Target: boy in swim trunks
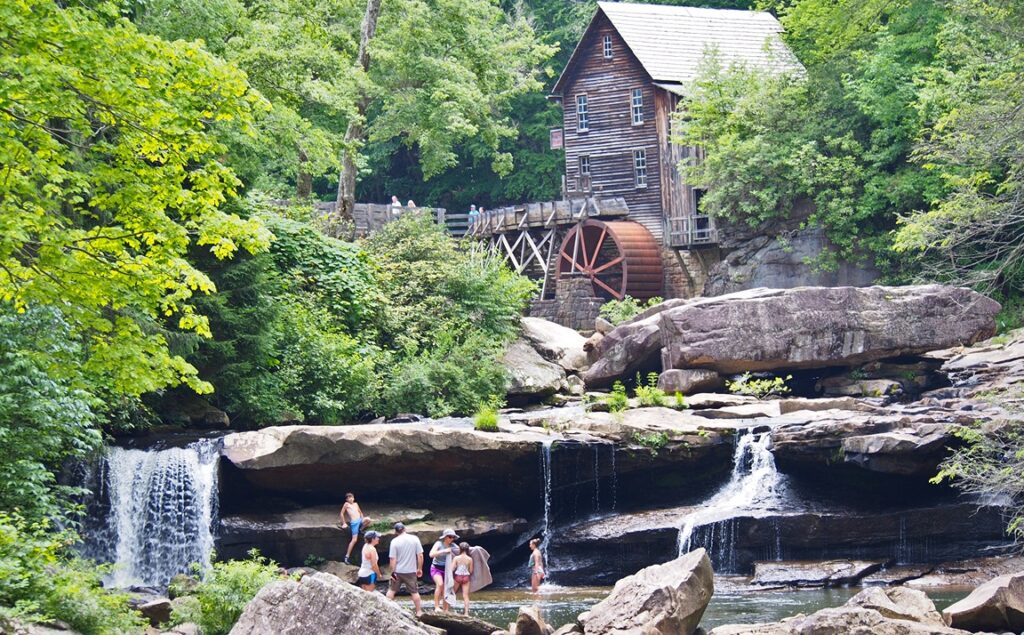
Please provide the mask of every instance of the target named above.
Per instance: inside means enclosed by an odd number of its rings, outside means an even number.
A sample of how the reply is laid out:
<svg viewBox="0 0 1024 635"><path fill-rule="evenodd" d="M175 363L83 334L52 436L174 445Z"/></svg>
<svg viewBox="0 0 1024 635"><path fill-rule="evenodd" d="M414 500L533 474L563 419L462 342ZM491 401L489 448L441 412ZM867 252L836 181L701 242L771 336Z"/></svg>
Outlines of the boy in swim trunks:
<svg viewBox="0 0 1024 635"><path fill-rule="evenodd" d="M345 498L346 501L342 507L340 513L340 517L343 528L351 527L351 540L348 546L344 560L344 564L350 564L350 556L352 551L357 543L359 537L360 529L370 526L371 519L363 515L353 493L346 493ZM346 523L346 513L348 517L348 523Z"/></svg>

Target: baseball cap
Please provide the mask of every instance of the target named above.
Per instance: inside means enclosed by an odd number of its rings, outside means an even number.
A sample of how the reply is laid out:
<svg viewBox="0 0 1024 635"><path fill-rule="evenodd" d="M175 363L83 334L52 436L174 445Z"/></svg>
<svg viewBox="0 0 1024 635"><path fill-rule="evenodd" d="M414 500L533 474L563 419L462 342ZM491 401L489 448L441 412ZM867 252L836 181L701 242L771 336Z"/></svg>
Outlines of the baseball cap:
<svg viewBox="0 0 1024 635"><path fill-rule="evenodd" d="M365 532L364 537L367 540L371 541L380 537L380 533L376 531L370 531Z"/></svg>
<svg viewBox="0 0 1024 635"><path fill-rule="evenodd" d="M401 522L398 522L394 523L393 528L396 532L400 532L405 530L405 525Z"/></svg>

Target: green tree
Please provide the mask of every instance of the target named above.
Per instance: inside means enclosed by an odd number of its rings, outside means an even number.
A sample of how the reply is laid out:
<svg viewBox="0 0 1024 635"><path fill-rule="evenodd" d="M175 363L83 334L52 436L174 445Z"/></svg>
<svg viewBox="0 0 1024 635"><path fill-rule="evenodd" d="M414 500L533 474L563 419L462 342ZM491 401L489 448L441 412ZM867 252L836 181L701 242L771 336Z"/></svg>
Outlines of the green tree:
<svg viewBox="0 0 1024 635"><path fill-rule="evenodd" d="M1024 11L1020 3L997 0L950 0L951 17L940 34L941 53L930 69L918 108L927 124L922 133L917 158L926 169L942 178L951 192L931 206L905 216L897 234L896 248L923 258L923 277L972 285L1007 298L1018 295L1024 287L1024 121L1020 110L1024 100L1024 44L1018 34Z"/></svg>
<svg viewBox="0 0 1024 635"><path fill-rule="evenodd" d="M269 235L259 222L223 212L221 205L237 191L238 179L219 159L224 147L211 131L230 126L241 132L251 131L252 110L261 106L237 69L218 60L198 46L144 35L109 6L64 8L47 0L30 0L0 5L0 38L5 52L0 58L0 287L0 300L20 312L36 306L55 306L87 348L81 367L94 383L110 393L135 395L182 381L203 392L210 388L183 358L169 353L166 336L152 325L173 316L176 329L208 335L206 320L193 309L192 295L213 291L212 282L184 258L190 246L198 245L225 259L240 249L256 252L266 247Z"/></svg>

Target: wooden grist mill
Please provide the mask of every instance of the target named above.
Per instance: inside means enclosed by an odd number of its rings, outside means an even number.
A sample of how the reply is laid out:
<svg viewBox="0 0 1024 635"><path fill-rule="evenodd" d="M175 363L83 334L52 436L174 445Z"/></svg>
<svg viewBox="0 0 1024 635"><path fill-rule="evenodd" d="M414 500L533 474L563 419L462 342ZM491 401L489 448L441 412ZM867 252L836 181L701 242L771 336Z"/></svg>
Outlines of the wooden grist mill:
<svg viewBox="0 0 1024 635"><path fill-rule="evenodd" d="M588 281L589 296L605 300L622 299L627 295L643 299L661 295L663 274L658 242L642 224L626 219L629 210L622 199L586 198L508 207L486 212L471 225L467 237L487 238L490 250L495 256L504 258L515 271L541 280L541 299L553 299L561 280L575 279Z"/></svg>

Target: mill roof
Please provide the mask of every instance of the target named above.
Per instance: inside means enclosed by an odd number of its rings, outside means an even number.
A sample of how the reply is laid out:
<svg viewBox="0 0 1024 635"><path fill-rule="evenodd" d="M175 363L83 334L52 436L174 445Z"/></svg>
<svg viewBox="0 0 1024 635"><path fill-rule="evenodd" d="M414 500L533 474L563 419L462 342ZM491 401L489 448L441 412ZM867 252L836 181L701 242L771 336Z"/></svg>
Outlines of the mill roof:
<svg viewBox="0 0 1024 635"><path fill-rule="evenodd" d="M689 82L697 77L700 64L706 53L714 51L725 68L738 62L752 68L775 72L801 69L801 65L780 38L783 28L774 16L766 12L657 5L623 2L598 2L598 10L588 29L590 31L599 15L604 14L654 81L671 85ZM579 44L554 88L554 93L559 94L580 52Z"/></svg>

